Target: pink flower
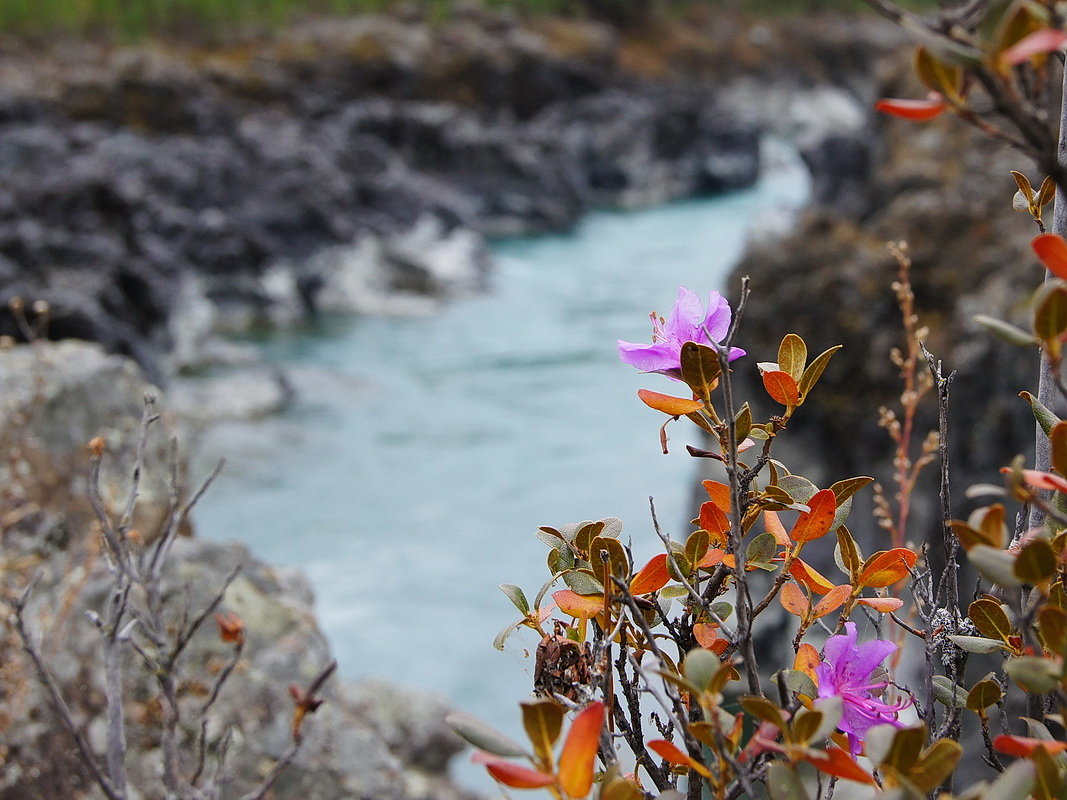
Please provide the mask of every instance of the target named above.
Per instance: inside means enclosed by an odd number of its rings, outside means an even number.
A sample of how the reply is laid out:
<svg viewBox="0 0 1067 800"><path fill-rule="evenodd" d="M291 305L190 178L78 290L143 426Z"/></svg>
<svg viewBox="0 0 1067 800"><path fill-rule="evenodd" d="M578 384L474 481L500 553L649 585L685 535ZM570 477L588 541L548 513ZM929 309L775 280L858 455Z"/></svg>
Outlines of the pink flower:
<svg viewBox="0 0 1067 800"><path fill-rule="evenodd" d="M910 700L891 705L876 699L871 693L887 686L887 682L872 682L872 674L885 658L898 648L894 643L877 639L858 645L856 624L848 621L845 625L845 634L830 637L824 645L823 661L816 669L819 698L841 697L843 704L843 715L837 727L847 734L852 756L859 754L865 733L874 725L885 724L903 727L896 714L910 705Z"/></svg>
<svg viewBox="0 0 1067 800"><path fill-rule="evenodd" d="M710 293L707 313L703 308L696 294L685 287L679 287L676 302L666 322L656 314L651 315L653 329L652 344L636 344L622 341L618 341L618 351L622 361L642 371L660 373L675 379L680 378L680 352L683 344L690 341L705 345L720 343L728 332L731 320L731 310L727 301L717 292ZM734 347L728 355L731 361L745 354L744 350Z"/></svg>

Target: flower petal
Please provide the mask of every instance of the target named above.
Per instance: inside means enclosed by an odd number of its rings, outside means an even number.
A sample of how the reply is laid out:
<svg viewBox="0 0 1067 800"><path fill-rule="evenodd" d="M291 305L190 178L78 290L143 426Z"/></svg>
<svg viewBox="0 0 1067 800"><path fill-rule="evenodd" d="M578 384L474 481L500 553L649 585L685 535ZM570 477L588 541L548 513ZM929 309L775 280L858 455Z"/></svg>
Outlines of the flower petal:
<svg viewBox="0 0 1067 800"><path fill-rule="evenodd" d="M680 344L669 342L663 342L655 344L637 344L618 340L618 350L620 359L627 364L645 372L655 372L663 370L678 369L680 363L679 358Z"/></svg>
<svg viewBox="0 0 1067 800"><path fill-rule="evenodd" d="M726 299L714 291L709 294L708 310L702 325L707 328L714 342L718 343L725 337L729 330L732 314L730 307Z"/></svg>
<svg viewBox="0 0 1067 800"><path fill-rule="evenodd" d="M705 338L700 331L700 326L704 318L703 308L697 295L685 286L679 286L677 299L664 327L664 333L667 337L676 339L680 343L690 341L705 342Z"/></svg>

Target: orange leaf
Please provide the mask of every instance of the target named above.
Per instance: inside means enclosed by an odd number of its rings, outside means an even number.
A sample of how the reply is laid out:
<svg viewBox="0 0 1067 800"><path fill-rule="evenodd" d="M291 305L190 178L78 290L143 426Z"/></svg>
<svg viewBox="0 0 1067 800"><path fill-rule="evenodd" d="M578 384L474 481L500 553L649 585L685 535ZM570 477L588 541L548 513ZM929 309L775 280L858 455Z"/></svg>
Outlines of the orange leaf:
<svg viewBox="0 0 1067 800"><path fill-rule="evenodd" d="M789 373L779 370L769 370L762 374L764 387L770 397L777 402L788 407L796 406L799 401L799 391L796 381Z"/></svg>
<svg viewBox="0 0 1067 800"><path fill-rule="evenodd" d="M1001 53L999 61L1006 66L1014 66L1022 63L1037 55L1049 54L1067 46L1067 33L1053 28L1043 28L1028 35L1010 48Z"/></svg>
<svg viewBox="0 0 1067 800"><path fill-rule="evenodd" d="M1003 734L996 736L993 740L993 749L1005 754L1018 757L1029 757L1037 747L1044 748L1050 755L1067 750L1067 742L1042 740L1034 738Z"/></svg>
<svg viewBox="0 0 1067 800"><path fill-rule="evenodd" d="M698 623L693 625L692 631L695 639L700 646L704 648L712 651L721 656L729 644L729 640L718 636L717 633L718 626L712 623Z"/></svg>
<svg viewBox="0 0 1067 800"><path fill-rule="evenodd" d="M825 595L836 587L826 578L805 562L798 558L793 561L790 567L790 574L810 591L816 594Z"/></svg>
<svg viewBox="0 0 1067 800"><path fill-rule="evenodd" d="M810 611L810 603L808 598L797 584L790 582L783 585L779 594L779 599L781 604L785 610L792 614L803 617Z"/></svg>
<svg viewBox="0 0 1067 800"><path fill-rule="evenodd" d="M723 563L731 568L735 566L736 560L732 554L728 554L723 550L719 548L714 548L708 550L704 557L698 562L697 567L703 569L709 569Z"/></svg>
<svg viewBox="0 0 1067 800"><path fill-rule="evenodd" d="M591 790L594 774L594 762L598 751L600 735L605 713L604 703L599 701L589 705L576 716L571 726L560 754L558 775L560 783L566 794L573 798L584 797Z"/></svg>
<svg viewBox="0 0 1067 800"><path fill-rule="evenodd" d="M813 681L817 681L816 668L822 661L816 647L806 642L801 644L795 656L793 668L807 674Z"/></svg>
<svg viewBox="0 0 1067 800"><path fill-rule="evenodd" d="M843 584L835 587L823 598L814 606L814 618L820 618L831 612L841 606L849 597L852 591L852 587L847 584Z"/></svg>
<svg viewBox="0 0 1067 800"><path fill-rule="evenodd" d="M825 489L816 493L807 504L810 510L799 515L790 533L791 538L797 542L807 542L821 537L828 533L835 517L837 506L835 493L829 489Z"/></svg>
<svg viewBox="0 0 1067 800"><path fill-rule="evenodd" d="M1060 235L1049 233L1037 235L1031 242L1032 248L1043 265L1053 274L1062 279L1067 279L1067 243Z"/></svg>
<svg viewBox="0 0 1067 800"><path fill-rule="evenodd" d="M777 543L784 547L791 547L792 543L783 525L777 512L769 511L763 511L763 517L765 530L773 535Z"/></svg>
<svg viewBox="0 0 1067 800"><path fill-rule="evenodd" d="M912 121L928 121L934 119L949 108L939 94L931 93L938 99L928 99L924 100L912 99L885 98L878 101L875 105L875 110Z"/></svg>
<svg viewBox="0 0 1067 800"><path fill-rule="evenodd" d="M725 542L724 534L730 529L730 522L724 511L713 501L707 501L701 504L698 521L701 527L708 532L714 544L721 544Z"/></svg>
<svg viewBox="0 0 1067 800"><path fill-rule="evenodd" d="M813 755L805 756L806 760L822 772L840 778L866 784L875 784L872 776L861 767L857 763L847 752L839 748L832 747L823 753L822 757Z"/></svg>
<svg viewBox="0 0 1067 800"><path fill-rule="evenodd" d="M555 784L555 776L525 767L487 753L476 751L472 756L471 760L475 763L483 764L494 779L507 786L514 788L542 788Z"/></svg>
<svg viewBox="0 0 1067 800"><path fill-rule="evenodd" d="M554 592L552 596L561 611L573 617L580 618L591 618L604 610L604 598L602 594L588 595L581 595L567 589Z"/></svg>
<svg viewBox="0 0 1067 800"><path fill-rule="evenodd" d="M731 490L729 486L723 483L709 480L704 480L702 484L708 494L710 499L721 509L728 513L731 509Z"/></svg>
<svg viewBox="0 0 1067 800"><path fill-rule="evenodd" d="M1024 469L1022 472L1024 480L1031 486L1035 488L1052 490L1067 493L1067 480L1059 476L1035 470ZM1003 468L1002 471L1008 471L1008 468Z"/></svg>
<svg viewBox="0 0 1067 800"><path fill-rule="evenodd" d="M888 551L881 551L872 555L865 563L858 578L859 585L875 588L883 588L891 585L909 574L910 568L914 567L918 557L917 552L904 548L896 548Z"/></svg>
<svg viewBox="0 0 1067 800"><path fill-rule="evenodd" d="M705 777L712 778L711 771L704 765L687 755L671 742L666 740L653 740L648 742L648 747L669 763L692 768Z"/></svg>
<svg viewBox="0 0 1067 800"><path fill-rule="evenodd" d="M631 594L637 596L657 591L669 582L669 574L667 566L667 554L658 554L651 559L634 577L629 587Z"/></svg>
<svg viewBox="0 0 1067 800"><path fill-rule="evenodd" d="M648 406L653 409L672 416L681 416L695 412L704 407L703 401L680 398L648 390L640 389L637 396Z"/></svg>
<svg viewBox="0 0 1067 800"><path fill-rule="evenodd" d="M858 603L868 606L881 613L889 613L897 610L903 606L903 602L900 598L888 597L876 597L874 598L859 598Z"/></svg>

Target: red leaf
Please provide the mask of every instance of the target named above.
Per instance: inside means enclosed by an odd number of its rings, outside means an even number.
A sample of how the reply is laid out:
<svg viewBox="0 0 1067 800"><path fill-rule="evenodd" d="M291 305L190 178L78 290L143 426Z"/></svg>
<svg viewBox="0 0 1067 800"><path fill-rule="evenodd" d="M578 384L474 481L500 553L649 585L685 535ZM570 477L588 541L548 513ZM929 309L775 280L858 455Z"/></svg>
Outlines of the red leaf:
<svg viewBox="0 0 1067 800"><path fill-rule="evenodd" d="M561 611L573 617L580 618L588 618L593 617L604 610L604 598L602 594L590 595L581 595L567 589L554 592L552 596Z"/></svg>
<svg viewBox="0 0 1067 800"><path fill-rule="evenodd" d="M836 588L826 578L799 558L793 561L790 567L790 574L810 591L816 594L824 595Z"/></svg>
<svg viewBox="0 0 1067 800"><path fill-rule="evenodd" d="M807 674L813 681L817 681L816 672L816 668L823 661L815 647L809 643L805 642L800 645L795 657L793 668Z"/></svg>
<svg viewBox="0 0 1067 800"><path fill-rule="evenodd" d="M667 554L660 554L655 556L635 575L629 587L631 594L637 596L657 591L669 582L669 574L667 566Z"/></svg>
<svg viewBox="0 0 1067 800"><path fill-rule="evenodd" d="M816 493L807 504L809 508L809 512L804 512L799 515L790 533L792 539L797 542L807 542L821 537L828 533L835 517L837 507L835 494L829 489L825 489Z"/></svg>
<svg viewBox="0 0 1067 800"><path fill-rule="evenodd" d="M913 121L929 121L943 113L948 107L940 96L936 94L937 100L929 99L925 100L911 99L885 98L878 101L875 105L875 110L894 116Z"/></svg>
<svg viewBox="0 0 1067 800"><path fill-rule="evenodd" d="M782 405L789 407L797 406L799 399L799 391L796 381L790 374L780 370L770 370L763 373L762 377L765 390L771 398Z"/></svg>
<svg viewBox="0 0 1067 800"><path fill-rule="evenodd" d="M472 762L483 764L494 779L507 786L514 788L542 788L555 784L555 776L531 769L484 752L476 751L471 758Z"/></svg>
<svg viewBox="0 0 1067 800"><path fill-rule="evenodd" d="M680 398L648 390L642 389L637 392L640 399L651 408L672 416L681 416L698 411L704 406L702 401Z"/></svg>
<svg viewBox="0 0 1067 800"><path fill-rule="evenodd" d="M1024 480L1031 486L1035 488L1052 490L1067 493L1067 480L1059 476L1035 470L1022 470Z"/></svg>
<svg viewBox="0 0 1067 800"><path fill-rule="evenodd" d="M763 517L765 530L773 535L777 543L782 546L787 548L793 546L777 512L769 511L763 511Z"/></svg>
<svg viewBox="0 0 1067 800"><path fill-rule="evenodd" d="M810 611L810 601L797 584L790 582L783 585L780 591L779 596L780 603L786 611L797 616L803 617Z"/></svg>
<svg viewBox="0 0 1067 800"><path fill-rule="evenodd" d="M691 768L708 778L712 777L710 770L703 764L687 755L671 742L666 740L653 740L648 742L648 747L669 763Z"/></svg>
<svg viewBox="0 0 1067 800"><path fill-rule="evenodd" d="M874 598L859 598L858 603L868 606L881 613L889 613L897 610L903 606L903 602L900 598L886 597L876 597Z"/></svg>
<svg viewBox="0 0 1067 800"><path fill-rule="evenodd" d="M1031 242L1032 249L1045 267L1057 277L1067 280L1067 243L1060 235L1049 233L1037 235Z"/></svg>
<svg viewBox="0 0 1067 800"><path fill-rule="evenodd" d="M730 529L730 522L724 511L713 501L707 501L701 504L698 521L702 529L708 532L714 544L725 544L724 534Z"/></svg>
<svg viewBox="0 0 1067 800"><path fill-rule="evenodd" d="M728 513L731 509L731 490L728 485L720 482L708 480L704 480L702 484L708 494L710 499L721 509Z"/></svg>
<svg viewBox="0 0 1067 800"><path fill-rule="evenodd" d="M858 765L856 761L846 752L840 748L832 747L824 752L824 757L814 756L806 756L805 759L814 765L820 771L839 778L867 784L874 784L875 782L871 775Z"/></svg>
<svg viewBox="0 0 1067 800"><path fill-rule="evenodd" d="M1061 49L1067 45L1067 33L1060 30L1049 28L1045 28L1033 32L1005 51L1000 56L1000 62L1007 66L1014 66L1022 63L1037 55L1047 54Z"/></svg>
<svg viewBox="0 0 1067 800"><path fill-rule="evenodd" d="M874 588L883 588L891 585L909 574L910 569L915 565L919 554L914 551L904 548L896 548L891 550L878 552L867 559L858 577L859 585Z"/></svg>
<svg viewBox="0 0 1067 800"><path fill-rule="evenodd" d="M712 623L697 623L693 625L692 631L695 639L700 646L713 652L717 655L721 656L730 643L728 639L717 636L718 626Z"/></svg>
<svg viewBox="0 0 1067 800"><path fill-rule="evenodd" d="M993 748L999 752L1016 757L1028 757L1039 747L1044 748L1050 755L1067 750L1067 742L1057 741L1050 741L1033 738L1003 734L993 738Z"/></svg>
<svg viewBox="0 0 1067 800"><path fill-rule="evenodd" d="M593 783L595 760L598 751L600 735L605 713L604 703L599 701L589 705L578 714L572 723L560 755L558 772L560 783L566 794L573 798L584 797L590 790Z"/></svg>
<svg viewBox="0 0 1067 800"><path fill-rule="evenodd" d="M814 618L820 618L840 607L850 596L853 588L847 584L843 584L835 587L823 598L814 606Z"/></svg>

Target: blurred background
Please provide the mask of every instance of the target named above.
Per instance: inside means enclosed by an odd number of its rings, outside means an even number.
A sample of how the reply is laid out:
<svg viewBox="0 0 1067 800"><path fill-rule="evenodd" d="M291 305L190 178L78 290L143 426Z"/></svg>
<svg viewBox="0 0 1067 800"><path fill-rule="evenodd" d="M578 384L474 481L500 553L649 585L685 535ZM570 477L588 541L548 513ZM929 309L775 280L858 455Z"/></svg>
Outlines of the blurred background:
<svg viewBox="0 0 1067 800"><path fill-rule="evenodd" d="M532 598L548 575L536 527L619 516L638 561L656 552L648 500L675 539L688 534L701 474L683 449L696 435L676 424L668 456L660 453L659 417L636 399L636 389L674 390L666 377L636 374L616 360L615 341L647 341L649 311L669 312L679 285L736 299L742 273L755 287L739 342L751 356L736 365L742 392L756 389L755 361L773 360L781 335L796 330L814 352L845 343L821 387L825 397L798 416L782 458L826 485L858 473L888 477L893 453L876 411L901 391L888 351L902 340L886 240L910 241L919 312L932 328L930 347L960 371L959 391L982 397L1028 381L1032 366L975 331L971 313L1017 314L1014 257L1030 234L1027 220L1011 213L1011 169L1028 168L950 120L922 127L878 119L870 109L880 95L913 96L907 39L857 1L457 0L0 0L0 300L0 332L14 341L75 337L132 360L142 377L159 386L194 483L224 457L226 466L195 512L193 529L205 548L239 542L277 570L260 575L295 609L314 595L313 652L333 650L345 679L377 678L427 691L514 734L530 683L536 637L517 633L499 653L492 638L519 616L496 585L518 583ZM1031 427L1014 406L971 404L958 411L954 444L964 456L960 483L984 478L1024 443ZM874 546L880 532L860 507L852 529ZM6 798L35 797L8 763ZM47 321L25 313L34 301L48 303ZM932 506L918 502L913 525L922 526ZM306 645L288 644L286 665Z"/></svg>

